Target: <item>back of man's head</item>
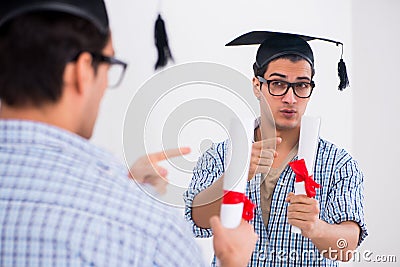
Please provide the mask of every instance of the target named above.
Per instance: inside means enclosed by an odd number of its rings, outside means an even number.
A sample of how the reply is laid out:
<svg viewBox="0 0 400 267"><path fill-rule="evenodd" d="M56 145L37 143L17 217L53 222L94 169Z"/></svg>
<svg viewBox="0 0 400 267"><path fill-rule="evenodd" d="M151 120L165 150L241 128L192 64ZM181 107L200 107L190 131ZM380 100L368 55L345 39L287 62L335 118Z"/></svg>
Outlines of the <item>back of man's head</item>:
<svg viewBox="0 0 400 267"><path fill-rule="evenodd" d="M13 107L30 106L40 106L44 104L57 102L62 94L64 69L67 63L73 61L81 51L100 52L106 44L109 37L108 18L103 0L62 0L47 1L39 0L10 0L0 3L0 56L0 98L3 103Z"/></svg>

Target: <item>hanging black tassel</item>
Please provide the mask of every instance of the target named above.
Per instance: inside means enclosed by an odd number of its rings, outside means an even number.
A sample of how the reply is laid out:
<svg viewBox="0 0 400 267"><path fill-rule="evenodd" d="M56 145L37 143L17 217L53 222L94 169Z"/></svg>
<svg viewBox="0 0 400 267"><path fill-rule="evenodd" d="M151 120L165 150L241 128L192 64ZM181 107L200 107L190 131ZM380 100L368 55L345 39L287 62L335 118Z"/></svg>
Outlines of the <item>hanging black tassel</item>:
<svg viewBox="0 0 400 267"><path fill-rule="evenodd" d="M348 78L346 66L344 61L343 60L343 44L341 43L337 43L337 45L341 45L341 58L338 64L338 74L340 81L340 83L338 87L339 90L342 91L347 87L349 86L349 80Z"/></svg>
<svg viewBox="0 0 400 267"><path fill-rule="evenodd" d="M338 75L340 79L340 83L338 87L339 90L341 91L345 89L345 88L349 86L349 81L348 77L345 63L342 58L339 62L338 65Z"/></svg>
<svg viewBox="0 0 400 267"><path fill-rule="evenodd" d="M164 20L162 19L160 14L159 14L155 24L155 43L157 50L158 54L158 58L156 63L155 65L155 69L157 69L166 65L169 59L173 60L170 49L168 45L168 38L166 33Z"/></svg>

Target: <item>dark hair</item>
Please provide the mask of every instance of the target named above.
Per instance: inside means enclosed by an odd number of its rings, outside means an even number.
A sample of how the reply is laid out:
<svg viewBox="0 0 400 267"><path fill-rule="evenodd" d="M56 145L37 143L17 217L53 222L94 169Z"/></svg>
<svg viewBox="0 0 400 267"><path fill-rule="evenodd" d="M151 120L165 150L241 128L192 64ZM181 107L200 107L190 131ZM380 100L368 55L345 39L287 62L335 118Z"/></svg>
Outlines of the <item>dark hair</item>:
<svg viewBox="0 0 400 267"><path fill-rule="evenodd" d="M66 64L71 61L82 51L101 52L107 43L110 33L103 34L90 22L78 17L64 13L47 11L27 14L17 17L0 28L0 100L11 106L20 106L29 105L40 106L45 103L56 103L62 95L63 83L63 75Z"/></svg>
<svg viewBox="0 0 400 267"><path fill-rule="evenodd" d="M297 62L302 60L306 60L304 58L298 55L292 54L286 54L288 55L283 55L278 57L274 59L264 66L260 68L257 67L256 63L253 64L253 69L255 77L259 76L263 77L270 63L276 60L281 59L287 59L291 61L292 62ZM310 64L310 65L312 69L312 73L311 77L313 77L315 73L315 71L314 67Z"/></svg>

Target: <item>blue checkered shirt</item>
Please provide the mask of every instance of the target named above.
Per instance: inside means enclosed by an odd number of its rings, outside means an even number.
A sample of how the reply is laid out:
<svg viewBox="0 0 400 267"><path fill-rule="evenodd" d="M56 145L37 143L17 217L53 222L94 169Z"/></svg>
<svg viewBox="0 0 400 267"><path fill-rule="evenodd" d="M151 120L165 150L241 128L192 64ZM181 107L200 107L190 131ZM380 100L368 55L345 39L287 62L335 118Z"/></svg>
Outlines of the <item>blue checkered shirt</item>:
<svg viewBox="0 0 400 267"><path fill-rule="evenodd" d="M285 167L279 178L273 193L268 227L266 229L262 216L262 211L260 205L260 193L261 175L257 174L254 178L247 183L246 194L252 202L256 204L255 215L250 223L254 225L255 230L259 237L250 262L248 266L338 266L337 262L322 257L312 242L301 235L291 233L291 228L287 220L287 210L288 204L284 201L289 192L294 192L295 175L289 166ZM347 152L320 138L319 142L314 174L314 180L322 186L317 192L316 198L319 202L320 208L320 219L332 224L350 220L358 223L361 229L359 244L367 235L367 230L364 222L363 207L363 176L356 162ZM192 201L197 194L208 187L224 173L224 164L227 150L227 141L214 145L200 158L193 172L193 177L189 187L184 196L186 205L185 218L191 222L195 236L204 238L213 236L211 229L198 228L192 220L191 213ZM212 265L215 266L215 257Z"/></svg>
<svg viewBox="0 0 400 267"><path fill-rule="evenodd" d="M201 253L193 238L187 223L171 208L161 204L147 195L131 180L127 179L127 168L112 156L78 136L55 127L33 122L0 120L0 266L186 266L204 266Z"/></svg>

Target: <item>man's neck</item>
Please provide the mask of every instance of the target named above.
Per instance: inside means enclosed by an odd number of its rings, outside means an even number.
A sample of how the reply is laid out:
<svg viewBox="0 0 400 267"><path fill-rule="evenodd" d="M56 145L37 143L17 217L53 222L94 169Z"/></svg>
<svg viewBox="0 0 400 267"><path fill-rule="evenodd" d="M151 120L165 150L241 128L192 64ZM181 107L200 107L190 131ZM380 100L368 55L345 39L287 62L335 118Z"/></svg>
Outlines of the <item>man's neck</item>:
<svg viewBox="0 0 400 267"><path fill-rule="evenodd" d="M288 156L290 152L295 147L299 140L299 129L295 128L297 129L284 130L280 130L282 131L277 130L276 136L282 138L282 141L276 148L278 155L274 160L272 167L275 168L279 167L285 160Z"/></svg>
<svg viewBox="0 0 400 267"><path fill-rule="evenodd" d="M284 130L277 130L276 132L276 136L282 138L282 141L280 145L278 146L283 147L287 147L291 149L292 148L297 144L299 140L300 128L294 128L296 129Z"/></svg>
<svg viewBox="0 0 400 267"><path fill-rule="evenodd" d="M44 123L56 126L62 128L71 132L74 132L73 126L69 123L70 119L68 114L64 112L59 112L59 107L56 105L47 105L40 107L27 106L21 107L12 107L7 105L1 104L0 107L0 119L4 119L24 120L35 121Z"/></svg>

